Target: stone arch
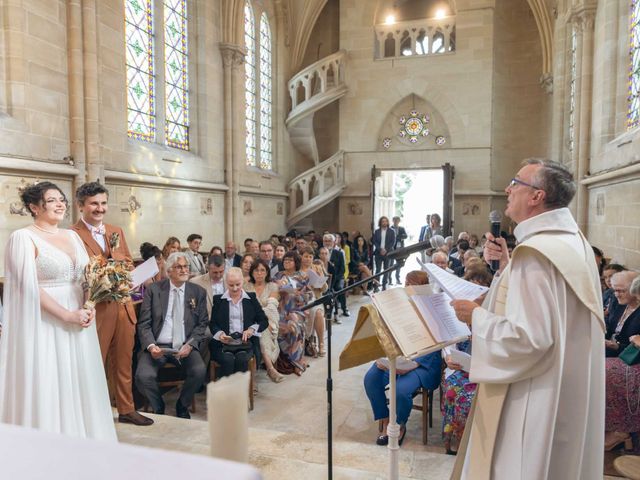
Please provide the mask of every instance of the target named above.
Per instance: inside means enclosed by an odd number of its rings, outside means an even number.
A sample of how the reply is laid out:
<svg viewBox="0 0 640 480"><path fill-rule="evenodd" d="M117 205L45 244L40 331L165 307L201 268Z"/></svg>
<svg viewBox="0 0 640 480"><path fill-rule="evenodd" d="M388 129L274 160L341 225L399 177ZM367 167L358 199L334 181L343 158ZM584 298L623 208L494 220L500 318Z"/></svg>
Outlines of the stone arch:
<svg viewBox="0 0 640 480"><path fill-rule="evenodd" d="M462 116L453 103L444 89L430 85L426 85L423 91L415 91L415 82L408 80L397 83L394 89L389 91L385 98L380 98L373 108L380 112L386 112L383 117L377 116L369 116L362 132L375 132L375 138L372 134L370 149L375 151L380 150L381 142L385 135L385 128L390 120L390 116L395 114L397 109L414 95L417 102L422 102L434 117L434 121L442 122L442 131L447 137L447 144L444 148L449 148L453 145L458 147L466 145L466 126Z"/></svg>

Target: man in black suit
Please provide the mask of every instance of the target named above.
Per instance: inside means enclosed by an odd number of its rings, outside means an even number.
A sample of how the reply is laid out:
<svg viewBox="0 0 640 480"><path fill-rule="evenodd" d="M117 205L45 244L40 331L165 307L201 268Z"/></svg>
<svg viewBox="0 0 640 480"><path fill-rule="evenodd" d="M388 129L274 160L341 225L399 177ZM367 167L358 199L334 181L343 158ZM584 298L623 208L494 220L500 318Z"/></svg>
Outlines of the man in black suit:
<svg viewBox="0 0 640 480"><path fill-rule="evenodd" d="M344 288L344 277L346 265L345 258L343 251L336 247L336 237L332 234L328 233L323 235L323 246L330 252L329 265L329 273L331 276L331 283L330 287L333 292L338 291ZM342 316L348 317L350 314L347 308L345 295L341 294L336 298L343 312ZM338 306L336 303L335 307L334 322L338 324L342 323L338 316ZM329 320L332 312L326 312Z"/></svg>
<svg viewBox="0 0 640 480"><path fill-rule="evenodd" d="M394 216L392 220L394 224L390 227L394 230L396 237L396 242L394 248L395 249L403 248L405 239L407 238L407 234L405 228L400 225L401 218L398 216ZM400 267L395 271L396 283L400 286Z"/></svg>
<svg viewBox="0 0 640 480"><path fill-rule="evenodd" d="M375 230L373 237L375 272L376 274L390 267L392 261L387 259L387 254L394 249L396 241L395 231L389 227L389 219L385 216L381 216L378 223L379 228ZM384 275L382 280L383 290L385 290L390 278L389 272Z"/></svg>
<svg viewBox="0 0 640 480"><path fill-rule="evenodd" d="M266 329L268 325L268 319L254 293L248 293L243 290L243 277L241 269L234 267L226 272L225 277L226 291L221 295L216 295L213 300L212 312L209 326L213 336L210 344L211 358L220 364L220 376L227 376L237 372L247 371L250 358L254 355L258 355L260 350L259 337L253 335Z"/></svg>
<svg viewBox="0 0 640 480"><path fill-rule="evenodd" d="M241 263L242 256L237 253L236 244L232 241L228 241L225 246L225 269L228 269L232 267L240 267Z"/></svg>
<svg viewBox="0 0 640 480"><path fill-rule="evenodd" d="M207 316L206 291L200 286L187 282L189 278L189 260L183 252L175 252L165 261L169 278L152 284L146 289L137 326L138 337L143 350L140 354L135 377L138 388L148 399L155 413L164 414L165 406L157 379L159 369L168 362L182 368L186 376L176 407L176 415L181 418L190 418L188 408L195 393L204 382L206 369L199 351L200 343L206 338Z"/></svg>

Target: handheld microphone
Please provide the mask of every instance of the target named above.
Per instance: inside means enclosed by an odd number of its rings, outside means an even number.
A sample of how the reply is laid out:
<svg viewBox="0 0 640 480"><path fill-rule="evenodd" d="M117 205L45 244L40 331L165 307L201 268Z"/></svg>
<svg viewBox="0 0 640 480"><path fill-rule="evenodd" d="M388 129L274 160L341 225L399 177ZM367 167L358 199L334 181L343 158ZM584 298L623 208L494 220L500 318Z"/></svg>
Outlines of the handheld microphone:
<svg viewBox="0 0 640 480"><path fill-rule="evenodd" d="M495 210L490 212L489 218L491 225L490 233L496 238L500 237L502 215L499 211ZM492 260L490 263L491 270L495 272L499 269L499 260Z"/></svg>
<svg viewBox="0 0 640 480"><path fill-rule="evenodd" d="M411 255L411 254L425 250L432 247L429 239L409 246L400 248L394 250L389 252L386 257L388 259L405 259Z"/></svg>

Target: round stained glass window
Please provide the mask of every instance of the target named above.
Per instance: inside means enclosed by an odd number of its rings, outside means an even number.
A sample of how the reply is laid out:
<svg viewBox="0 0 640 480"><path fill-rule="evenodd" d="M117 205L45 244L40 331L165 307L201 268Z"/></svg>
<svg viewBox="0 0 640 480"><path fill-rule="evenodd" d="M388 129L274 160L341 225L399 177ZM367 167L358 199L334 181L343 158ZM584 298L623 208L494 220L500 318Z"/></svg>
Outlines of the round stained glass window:
<svg viewBox="0 0 640 480"><path fill-rule="evenodd" d="M398 118L400 126L398 133L399 138L407 140L412 144L416 144L421 137L427 137L432 134L430 127L430 123L431 119L429 114L423 114L414 109L410 111L408 115L403 115ZM441 146L445 144L446 140L444 136L435 134L433 137L436 145Z"/></svg>

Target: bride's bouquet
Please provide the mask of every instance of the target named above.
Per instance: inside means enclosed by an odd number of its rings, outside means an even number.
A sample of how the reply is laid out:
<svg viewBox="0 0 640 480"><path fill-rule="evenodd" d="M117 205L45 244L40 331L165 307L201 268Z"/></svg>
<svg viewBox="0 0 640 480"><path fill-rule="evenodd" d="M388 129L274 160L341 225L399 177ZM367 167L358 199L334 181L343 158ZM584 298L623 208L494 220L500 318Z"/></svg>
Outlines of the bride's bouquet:
<svg viewBox="0 0 640 480"><path fill-rule="evenodd" d="M106 259L101 256L95 256L90 259L85 271L85 275L86 285L89 293L88 298L83 307L89 309L95 308L96 304L105 301L115 301L120 303L124 303L130 298L132 281L130 271L130 266L129 262Z"/></svg>

